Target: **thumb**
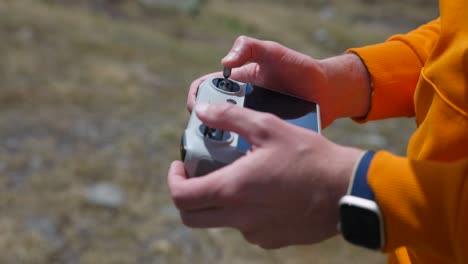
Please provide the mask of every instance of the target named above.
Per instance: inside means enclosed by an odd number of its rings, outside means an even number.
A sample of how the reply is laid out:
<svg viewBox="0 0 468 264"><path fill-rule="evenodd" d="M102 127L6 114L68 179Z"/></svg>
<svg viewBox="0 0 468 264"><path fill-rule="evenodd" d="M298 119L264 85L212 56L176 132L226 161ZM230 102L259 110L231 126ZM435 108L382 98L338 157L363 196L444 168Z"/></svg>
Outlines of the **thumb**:
<svg viewBox="0 0 468 264"><path fill-rule="evenodd" d="M227 103L223 104L209 104L200 102L195 107L195 111L199 119L207 126L223 130L234 132L244 137L252 144L258 146L264 145L274 134L275 129L280 125L280 119L271 114L256 111Z"/></svg>
<svg viewBox="0 0 468 264"><path fill-rule="evenodd" d="M269 41L263 41L245 36L241 36L237 38L228 54L221 61L224 66L232 68L236 68L241 66L248 62L255 62L261 64L267 63L273 58L277 55L280 55L285 53L287 49L281 45L277 43Z"/></svg>

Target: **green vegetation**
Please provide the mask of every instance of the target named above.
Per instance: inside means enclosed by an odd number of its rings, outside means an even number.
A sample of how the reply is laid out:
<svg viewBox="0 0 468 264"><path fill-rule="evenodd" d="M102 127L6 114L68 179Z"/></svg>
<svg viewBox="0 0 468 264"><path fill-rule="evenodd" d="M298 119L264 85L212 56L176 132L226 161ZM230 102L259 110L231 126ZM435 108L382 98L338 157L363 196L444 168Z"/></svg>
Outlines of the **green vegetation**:
<svg viewBox="0 0 468 264"><path fill-rule="evenodd" d="M240 33L278 42L318 58L340 53L350 46L363 45L383 40L392 33L405 31L436 16L436 3L432 1L386 1L380 0L318 1L246 1L159 1L91 0L85 1L49 0L2 0L0 7L0 263L324 263L385 263L382 255L349 246L338 237L317 245L266 251L247 244L237 232L230 230L191 230L181 224L167 191L166 172L170 161L178 157L179 137L188 119L185 104L186 93L191 80L205 73L220 70L220 61ZM404 153L406 140L414 126L412 120L394 120L359 126L347 120L337 122L325 131L326 136L342 143L365 147L385 148L398 153ZM107 186L105 197L89 195L97 186Z"/></svg>

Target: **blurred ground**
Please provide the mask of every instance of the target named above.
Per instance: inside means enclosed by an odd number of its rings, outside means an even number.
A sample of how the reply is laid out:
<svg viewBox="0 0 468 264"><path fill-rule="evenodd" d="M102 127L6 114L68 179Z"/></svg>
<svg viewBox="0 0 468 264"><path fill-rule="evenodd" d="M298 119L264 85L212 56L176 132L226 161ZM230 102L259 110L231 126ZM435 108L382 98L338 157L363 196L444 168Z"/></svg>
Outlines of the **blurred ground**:
<svg viewBox="0 0 468 264"><path fill-rule="evenodd" d="M191 80L205 73L220 70L219 60L227 52L235 38L241 34L278 41L285 45L318 58L340 53L349 47L382 41L392 33L404 32L438 15L437 2L428 0L392 1L375 0L317 1L246 1L93 0L83 1L61 0L0 0L0 263L307 263L385 263L383 255L350 246L338 237L317 245L266 251L247 244L237 232L229 230L191 230L182 225L168 195L166 173L170 160L178 158L179 137L189 117L185 110L186 91ZM363 147L384 148L402 155L414 125L411 119L397 119L359 126L348 120L339 120L324 132L326 136L340 143Z"/></svg>

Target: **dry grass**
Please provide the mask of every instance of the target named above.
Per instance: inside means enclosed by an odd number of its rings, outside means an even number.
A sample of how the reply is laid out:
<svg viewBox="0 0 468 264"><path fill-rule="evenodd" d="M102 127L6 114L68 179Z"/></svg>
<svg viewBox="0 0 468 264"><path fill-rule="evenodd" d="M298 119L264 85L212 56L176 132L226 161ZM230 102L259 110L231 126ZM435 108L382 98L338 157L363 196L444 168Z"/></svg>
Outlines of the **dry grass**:
<svg viewBox="0 0 468 264"><path fill-rule="evenodd" d="M351 46L376 42L397 31L404 31L436 14L435 7L424 2L357 1L340 3L319 1L209 1L199 15L166 8L147 10L131 1L2 0L0 6L0 171L0 263L323 263L384 263L383 255L353 247L336 238L318 245L265 251L245 243L239 234L231 230L190 230L181 224L170 200L165 179L169 161L178 157L179 136L186 123L185 98L189 82L199 75L219 69L219 61L239 33L274 40L316 57L322 57L338 53ZM401 154L412 126L412 121L397 120L362 126L358 126L348 121L339 121L326 132L327 136L342 143L366 147L384 147ZM88 201L83 190L99 182L111 183L123 190L124 202L115 208L101 207ZM403 132L396 135L387 132L398 128ZM401 15L408 17L408 24L402 24Z"/></svg>

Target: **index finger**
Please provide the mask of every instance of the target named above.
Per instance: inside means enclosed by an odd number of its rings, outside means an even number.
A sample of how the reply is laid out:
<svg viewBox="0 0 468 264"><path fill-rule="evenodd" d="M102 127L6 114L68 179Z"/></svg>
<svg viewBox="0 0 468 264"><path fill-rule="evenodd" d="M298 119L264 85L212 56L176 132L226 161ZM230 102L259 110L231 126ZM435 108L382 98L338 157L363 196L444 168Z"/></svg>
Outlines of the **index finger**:
<svg viewBox="0 0 468 264"><path fill-rule="evenodd" d="M254 146L261 146L267 142L281 131L280 128L284 128L286 122L282 121L277 117L270 113L261 112L228 103L218 104L199 103L195 109L198 118L207 126L227 131L232 131L242 136Z"/></svg>

